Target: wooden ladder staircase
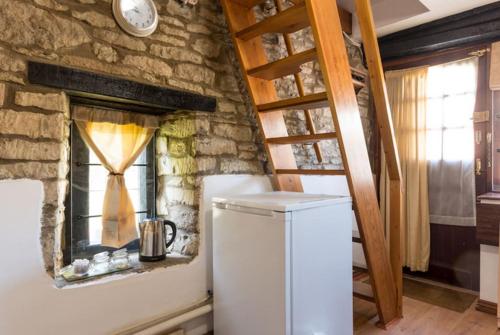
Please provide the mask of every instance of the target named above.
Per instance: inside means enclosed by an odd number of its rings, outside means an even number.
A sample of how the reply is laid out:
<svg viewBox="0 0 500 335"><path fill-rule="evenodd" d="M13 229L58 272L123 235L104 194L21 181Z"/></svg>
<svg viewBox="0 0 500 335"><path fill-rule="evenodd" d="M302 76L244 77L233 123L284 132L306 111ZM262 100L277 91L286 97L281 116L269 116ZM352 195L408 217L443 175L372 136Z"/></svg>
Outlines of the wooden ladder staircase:
<svg viewBox="0 0 500 335"><path fill-rule="evenodd" d="M362 287L354 294L376 302L380 325L384 327L402 316L402 276L399 231L401 194L399 165L382 68L369 0L355 0L365 47L373 49L366 52L377 113L377 118L384 146L391 184L391 222L389 240L391 254L387 250L383 223L381 217L356 98L355 90L362 88L365 84L359 79L365 75L350 67L344 42L341 16L335 0L292 0L293 6L284 9L280 0L276 0L278 14L257 22L253 8L266 0L221 0L242 70L251 96L266 150L271 162L278 190L303 192L300 175L346 175L352 198L371 281L371 288ZM313 144L319 162L323 161L319 142L324 140L338 140L345 170L308 169L298 169L291 144ZM319 61L326 89L324 93L305 94L300 74L302 64L312 61ZM263 46L262 35L269 33L282 33L289 57L269 63ZM289 136L282 113L288 110L301 110L305 112L308 135ZM317 134L309 110L330 107L335 128L335 132ZM289 34L311 26L316 48L294 54ZM299 97L279 100L273 80L289 75L294 75Z"/></svg>

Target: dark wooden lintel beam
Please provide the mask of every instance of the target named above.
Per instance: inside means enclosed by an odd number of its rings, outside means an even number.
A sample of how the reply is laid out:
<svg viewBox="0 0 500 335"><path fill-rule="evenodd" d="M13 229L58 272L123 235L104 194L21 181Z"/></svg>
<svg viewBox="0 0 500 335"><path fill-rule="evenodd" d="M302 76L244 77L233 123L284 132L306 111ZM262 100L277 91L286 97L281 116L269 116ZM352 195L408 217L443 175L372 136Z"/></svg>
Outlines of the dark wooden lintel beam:
<svg viewBox="0 0 500 335"><path fill-rule="evenodd" d="M382 58L386 61L420 54L440 51L452 48L463 47L500 40L500 2L496 2L485 6L480 7L464 12L408 29L380 38L379 41Z"/></svg>
<svg viewBox="0 0 500 335"><path fill-rule="evenodd" d="M216 107L216 98L210 97L165 87L155 86L134 81L56 65L34 62L28 62L28 81L33 84L62 89L76 101L103 101L103 106L113 106L150 114L161 114L179 110L183 110L207 112L214 112Z"/></svg>

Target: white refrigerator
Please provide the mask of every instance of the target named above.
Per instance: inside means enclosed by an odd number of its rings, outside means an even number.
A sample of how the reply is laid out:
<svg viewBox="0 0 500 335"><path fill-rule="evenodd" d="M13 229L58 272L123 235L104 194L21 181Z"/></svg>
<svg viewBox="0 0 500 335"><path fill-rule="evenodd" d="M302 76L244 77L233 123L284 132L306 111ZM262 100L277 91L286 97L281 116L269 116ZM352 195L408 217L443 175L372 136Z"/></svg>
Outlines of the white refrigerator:
<svg viewBox="0 0 500 335"><path fill-rule="evenodd" d="M272 192L260 194L213 198L213 253L214 335L347 335L353 333L352 279L352 206L350 197L317 195L286 192Z"/></svg>

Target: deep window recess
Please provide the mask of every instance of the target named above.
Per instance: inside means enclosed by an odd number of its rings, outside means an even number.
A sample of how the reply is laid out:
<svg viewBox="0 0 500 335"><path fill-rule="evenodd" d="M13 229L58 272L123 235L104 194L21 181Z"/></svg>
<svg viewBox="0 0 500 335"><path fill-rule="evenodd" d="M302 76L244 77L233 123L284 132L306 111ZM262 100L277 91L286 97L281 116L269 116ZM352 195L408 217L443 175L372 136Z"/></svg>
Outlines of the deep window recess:
<svg viewBox="0 0 500 335"><path fill-rule="evenodd" d="M64 261L65 265L70 264L74 259L91 258L94 254L104 251L111 251L116 249L109 247L101 246L102 216L103 202L108 172L101 164L93 152L88 149L81 137L77 127L73 124L71 128L71 159L70 182L70 192L67 204L65 234ZM153 138L131 167L126 170L125 177L126 185L136 213L136 222L138 223L146 217L151 217L155 215L156 192L155 181L155 139ZM129 251L137 251L139 247L139 239L131 242L125 246Z"/></svg>

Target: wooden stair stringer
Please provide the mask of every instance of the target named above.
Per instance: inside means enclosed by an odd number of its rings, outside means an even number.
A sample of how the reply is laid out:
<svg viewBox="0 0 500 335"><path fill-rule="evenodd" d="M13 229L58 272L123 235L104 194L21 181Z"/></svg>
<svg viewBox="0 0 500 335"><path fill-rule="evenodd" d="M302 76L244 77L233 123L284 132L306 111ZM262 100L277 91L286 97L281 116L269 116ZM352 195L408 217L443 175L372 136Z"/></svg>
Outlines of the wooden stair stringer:
<svg viewBox="0 0 500 335"><path fill-rule="evenodd" d="M262 79L249 76L247 74L248 69L255 68L268 63L261 37L253 38L245 41L236 37L236 32L240 31L255 24L256 20L255 15L252 9L231 0L220 0L228 23L238 59L242 68L242 74L247 84L256 115L260 130L265 138L280 137L288 136L288 133L282 111L276 111L261 113L258 111L257 106L278 100L276 89L272 82ZM301 179L299 175L276 174L276 169L297 169L294 153L291 145L285 145L275 146L264 143L264 146L269 157L273 158L271 162L277 188L284 191L303 192Z"/></svg>
<svg viewBox="0 0 500 335"><path fill-rule="evenodd" d="M390 211L389 216L390 222L388 231L390 256L394 279L397 290L397 303L399 316L402 317L403 313L402 299L403 295L402 250L402 239L401 222L403 221L402 214L402 206L404 189L401 182L402 176L397 144L395 138L395 134L385 80L385 76L380 53L371 6L369 0L355 0L358 17L369 71L372 95L375 105L377 124L379 128L380 134L382 140L389 180L389 195Z"/></svg>
<svg viewBox="0 0 500 335"><path fill-rule="evenodd" d="M389 255L386 248L384 230L374 184L356 97L351 80L351 74L339 16L335 15L338 11L336 1L305 0L318 54L318 57L324 80L337 135L351 195L355 204L355 211L371 280L380 322L385 325L398 318L399 314L396 306L397 296Z"/></svg>

